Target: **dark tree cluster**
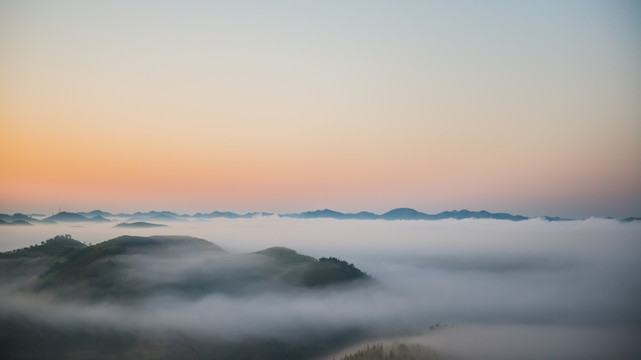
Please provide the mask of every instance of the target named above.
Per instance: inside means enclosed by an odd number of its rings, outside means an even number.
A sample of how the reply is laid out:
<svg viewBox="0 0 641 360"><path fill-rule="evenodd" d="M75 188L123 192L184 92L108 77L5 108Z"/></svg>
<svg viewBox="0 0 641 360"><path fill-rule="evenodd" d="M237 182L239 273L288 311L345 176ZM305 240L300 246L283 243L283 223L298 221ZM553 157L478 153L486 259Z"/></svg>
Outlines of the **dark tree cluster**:
<svg viewBox="0 0 641 360"><path fill-rule="evenodd" d="M413 344L395 343L388 347L386 347L379 343L374 345L368 345L364 348L360 349L353 353L344 356L339 360L435 360L439 359L438 354L430 348L419 344Z"/></svg>
<svg viewBox="0 0 641 360"><path fill-rule="evenodd" d="M73 239L68 233L64 235L58 235L45 241L43 241L38 245L31 245L31 246L3 253L0 253L0 258L9 258L32 257L49 256L58 257L72 252L77 249L85 247L86 245Z"/></svg>

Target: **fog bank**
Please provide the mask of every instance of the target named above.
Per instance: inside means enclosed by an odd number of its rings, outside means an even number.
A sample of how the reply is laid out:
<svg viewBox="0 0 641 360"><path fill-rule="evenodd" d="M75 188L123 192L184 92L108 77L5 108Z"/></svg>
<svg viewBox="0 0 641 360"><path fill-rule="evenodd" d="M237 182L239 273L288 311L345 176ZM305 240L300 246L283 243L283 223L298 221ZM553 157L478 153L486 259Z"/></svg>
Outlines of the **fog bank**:
<svg viewBox="0 0 641 360"><path fill-rule="evenodd" d="M512 222L490 220L384 221L314 219L308 220L260 217L252 219L217 219L201 222L169 223L167 228L141 229L118 229L111 224L37 225L32 227L0 229L0 246L5 250L34 244L58 234L68 233L81 242L96 243L124 234L147 236L165 234L190 235L206 239L233 253L251 252L274 246L285 246L314 257L335 256L352 263L378 280L378 286L312 291L281 292L263 289L235 295L213 294L197 299L188 299L167 295L150 297L134 308L106 301L89 305L20 292L5 284L1 290L0 315L17 314L58 326L98 325L142 333L168 330L198 336L237 340L266 336L289 342L301 341L323 333L361 329L373 338L421 333L434 323L456 325L425 338L430 345L457 358L524 358L633 358L640 353L632 340L641 334L641 311L638 305L641 298L641 224L599 219L570 222L550 222L539 220ZM128 264L145 270L150 282L187 271L192 264L206 265L203 275L238 270L243 265L189 258L176 254L151 263L136 257L125 258Z"/></svg>

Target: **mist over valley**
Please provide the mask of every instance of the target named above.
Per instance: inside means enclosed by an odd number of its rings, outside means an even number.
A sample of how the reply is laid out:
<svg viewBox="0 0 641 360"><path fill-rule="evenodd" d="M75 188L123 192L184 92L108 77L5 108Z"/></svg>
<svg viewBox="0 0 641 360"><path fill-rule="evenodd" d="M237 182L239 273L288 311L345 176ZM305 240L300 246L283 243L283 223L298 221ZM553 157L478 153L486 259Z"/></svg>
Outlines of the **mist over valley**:
<svg viewBox="0 0 641 360"><path fill-rule="evenodd" d="M39 223L30 227L2 227L2 302L0 312L5 331L0 334L3 354L13 357L30 357L47 352L63 359L84 352L94 357L139 358L143 353L165 358L297 358L320 358L340 354L341 349L388 339L415 337L442 356L464 359L557 357L578 358L590 353L594 360L615 352L619 358L635 358L640 350L635 338L641 334L641 313L637 305L641 296L639 223L603 219L551 222L544 219L505 221L486 219L411 221L301 219L273 216L239 218L189 219L183 222L158 222L169 226L149 228L117 228L118 217L107 217L111 222ZM70 234L52 247L45 241L60 234ZM492 350L505 342L514 342L503 354ZM428 329L435 324L449 325L435 334ZM588 341L592 337L612 339L608 341ZM567 340L566 346L559 346L559 337ZM469 342L468 336L484 341Z"/></svg>

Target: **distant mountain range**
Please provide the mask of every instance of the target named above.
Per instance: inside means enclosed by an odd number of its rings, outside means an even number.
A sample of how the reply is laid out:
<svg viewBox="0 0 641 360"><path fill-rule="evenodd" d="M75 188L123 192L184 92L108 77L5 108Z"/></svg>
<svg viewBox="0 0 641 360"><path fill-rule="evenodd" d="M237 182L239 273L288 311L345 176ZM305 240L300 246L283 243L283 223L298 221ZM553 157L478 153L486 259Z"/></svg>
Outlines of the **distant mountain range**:
<svg viewBox="0 0 641 360"><path fill-rule="evenodd" d="M108 222L112 221L107 219L101 215L96 215L92 217L88 217L79 213L67 212L63 211L42 220L44 222Z"/></svg>
<svg viewBox="0 0 641 360"><path fill-rule="evenodd" d="M88 218L92 218L96 216L106 217L110 217L115 216L111 213L99 210L92 210L94 211L86 212L81 212L77 213Z"/></svg>
<svg viewBox="0 0 641 360"><path fill-rule="evenodd" d="M345 213L329 209L318 210L295 213L276 214L267 212L252 212L241 214L228 211L213 211L209 213L181 214L169 211L156 211L115 214L100 210L95 210L88 212L71 212L63 211L56 214L39 220L34 217L19 213L12 215L0 214L0 225L27 225L34 223L81 222L110 222L117 218L129 222L184 222L190 219L199 220L219 218L232 219L241 219L276 215L283 218L310 219L323 218L346 220L404 220L485 219L519 221L531 219L531 217L506 213L493 213L485 210L473 211L467 209L446 211L435 214L424 213L411 208L397 208L381 214L364 211L353 213ZM542 216L538 218L553 222L562 221L572 221L576 219L554 216ZM641 221L641 217L630 217L618 220L625 223Z"/></svg>
<svg viewBox="0 0 641 360"><path fill-rule="evenodd" d="M259 216L269 216L274 215L273 213L261 212L252 212L244 214L239 214L227 211L222 212L218 211L212 211L214 212L204 214L202 213L196 213L191 217L198 218L251 218Z"/></svg>
<svg viewBox="0 0 641 360"><path fill-rule="evenodd" d="M34 225L29 222L24 220L5 221L0 219L0 225L5 225L12 226L10 225L17 226L31 226Z"/></svg>
<svg viewBox="0 0 641 360"><path fill-rule="evenodd" d="M115 226L115 227L124 228L148 228L161 227L165 227L168 225L143 222L136 222L130 223L124 222Z"/></svg>
<svg viewBox="0 0 641 360"><path fill-rule="evenodd" d="M280 217L299 218L322 218L345 219L372 219L395 220L431 220L454 219L466 219L470 218L481 219L492 219L518 221L530 219L524 216L505 213L491 213L484 210L480 211L459 210L442 212L437 214L426 214L410 208L398 208L379 215L370 212L348 213L343 213L327 209L290 214L281 214Z"/></svg>
<svg viewBox="0 0 641 360"><path fill-rule="evenodd" d="M11 222L17 220L30 221L35 219L31 217L31 216L20 213L16 213L12 215L4 214L0 214L0 220Z"/></svg>

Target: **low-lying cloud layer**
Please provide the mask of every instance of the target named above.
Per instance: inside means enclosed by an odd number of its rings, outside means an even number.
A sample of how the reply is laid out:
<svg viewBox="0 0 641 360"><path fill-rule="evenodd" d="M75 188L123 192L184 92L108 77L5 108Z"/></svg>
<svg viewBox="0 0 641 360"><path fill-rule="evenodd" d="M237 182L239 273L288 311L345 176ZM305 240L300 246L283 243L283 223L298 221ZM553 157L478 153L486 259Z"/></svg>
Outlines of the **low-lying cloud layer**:
<svg viewBox="0 0 641 360"><path fill-rule="evenodd" d="M439 221L346 221L322 219L304 220L261 217L263 218L181 223L158 229L115 229L112 224L94 224L72 227L65 225L40 225L28 228L2 230L2 246L19 247L32 244L61 233L68 233L80 241L95 243L124 234L140 235L173 234L190 235L206 239L233 253L253 252L272 246L286 246L313 257L336 256L352 263L378 280L378 285L347 288L284 291L274 288L264 288L232 294L213 293L193 298L180 297L168 292L149 297L133 306L104 300L89 304L72 300L61 300L42 293L35 295L19 291L5 283L0 290L0 316L20 316L56 327L99 327L146 334L174 332L190 336L235 341L257 338L268 338L294 343L353 330L366 337L382 337L421 333L434 323L458 325L441 333L433 345L458 358L510 358L497 353L496 349L507 348L506 353L521 358L565 358L584 354L567 349L586 348L597 354L616 353L622 357L637 358L640 349L632 341L641 334L641 311L638 305L641 298L641 236L641 225L596 219L559 223L531 220L516 223L489 220ZM174 277L179 282L184 276L201 277L226 271L237 273L243 269L245 262L227 262L205 257L194 258L176 252L150 262L149 258L132 256L120 259L130 266L135 266L148 284ZM535 347L531 345L551 337L562 346ZM465 352L473 337L482 343ZM585 342L593 337L611 340ZM521 329L515 332L504 330L509 326Z"/></svg>

